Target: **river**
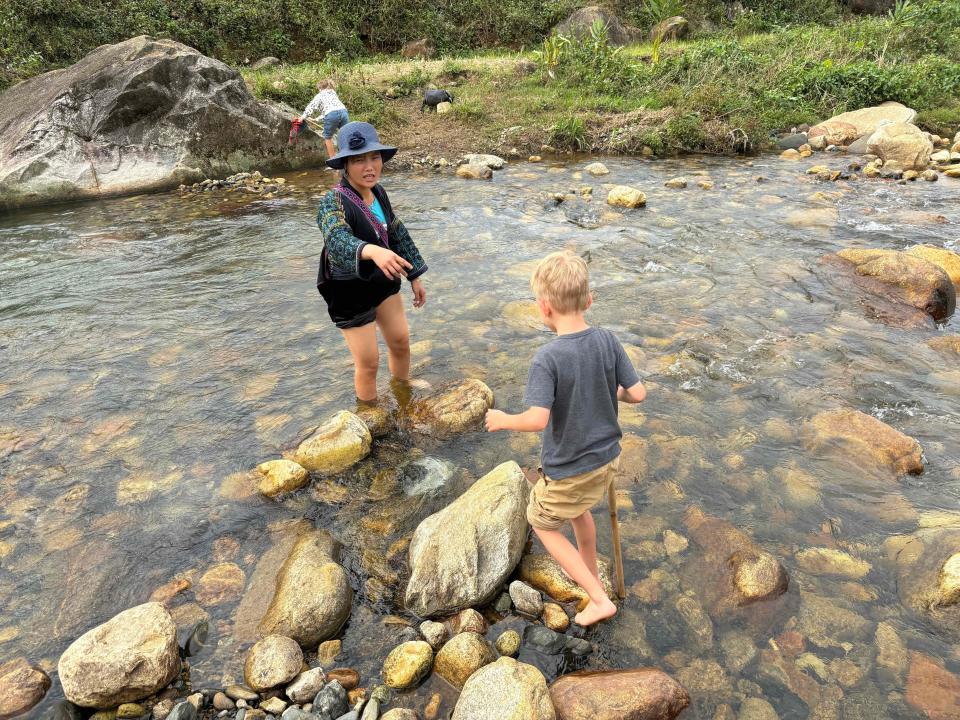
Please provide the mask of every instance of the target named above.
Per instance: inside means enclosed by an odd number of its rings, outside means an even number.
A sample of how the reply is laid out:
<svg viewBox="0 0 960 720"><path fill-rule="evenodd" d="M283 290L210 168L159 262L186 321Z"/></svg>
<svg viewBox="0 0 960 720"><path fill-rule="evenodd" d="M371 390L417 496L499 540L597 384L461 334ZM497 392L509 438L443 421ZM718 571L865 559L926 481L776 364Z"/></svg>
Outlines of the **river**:
<svg viewBox="0 0 960 720"><path fill-rule="evenodd" d="M529 358L551 336L532 319L528 275L538 257L565 246L589 255L595 302L588 321L612 329L631 350L650 388L646 403L621 409L624 430L648 443L648 466L621 509L629 588L657 566L680 578L683 558L651 557L635 548L667 527L683 534L682 515L691 504L732 523L784 562L792 589L840 598L869 622L892 621L906 643L960 669L957 648L901 605L882 545L888 536L911 531L929 513L957 509L960 498L960 383L951 361L923 344L934 333L957 333L956 319L939 329L903 330L868 320L819 258L846 247L904 248L923 242L960 250L958 181L818 183L802 174L806 166L765 157L748 161L697 157L653 162L607 157L611 175L595 179L582 171L588 161L510 165L485 183L431 173L388 174L383 183L430 266L427 307L410 313L416 376L434 385L467 376L483 379L496 393L498 407L519 411ZM405 614L390 596L403 571L383 570L388 547L503 459L535 464L535 438L477 433L430 444L402 434L378 443L370 459L336 484L318 483L279 502L232 491L231 479L288 448L335 411L354 407L350 358L314 287L321 238L313 220L317 196L334 181L332 172L287 173L302 194L268 200L210 193L183 197L170 193L43 208L0 217L0 653L0 662L22 655L52 673L60 653L82 632L137 603L180 573L195 577L220 560L237 563L248 579L274 534L304 517L340 537L357 596L338 665L355 667L370 687L399 632L389 616ZM552 678L568 668L657 665L673 673L700 659L724 668L722 688L695 693L687 718L712 718L716 704L761 693L784 718L807 718L807 706L751 664L733 671L722 639L746 633L759 649L786 624L763 635L715 621L713 650L694 647L683 633L653 632L674 622L630 593L618 618L589 634L597 649L586 661L521 652ZM925 450L926 472L896 483L865 482L856 468L808 453L799 435L803 419L834 406L861 409L917 439ZM212 617L210 644L192 663L195 688L240 681L244 645L232 632L240 591L201 608L189 591L178 597L182 618ZM830 677L817 682L841 686L843 717L905 717L904 679L879 672L852 649L861 672L852 685ZM873 566L859 582L805 574L791 558L798 549L826 544L826 538ZM422 468L451 475L443 484L394 481L378 488L378 473L412 458L433 457ZM619 212L604 205L604 181L633 185L647 192L647 208ZM595 200L556 205L546 195L593 186ZM441 682L433 679L399 701L419 709ZM828 666L845 651L806 648ZM609 552L609 526L600 508L601 552ZM691 182L686 190L666 189L662 183L681 174ZM782 481L786 470L802 471L804 487ZM61 696L56 679L42 709ZM646 622L646 647L637 639Z"/></svg>

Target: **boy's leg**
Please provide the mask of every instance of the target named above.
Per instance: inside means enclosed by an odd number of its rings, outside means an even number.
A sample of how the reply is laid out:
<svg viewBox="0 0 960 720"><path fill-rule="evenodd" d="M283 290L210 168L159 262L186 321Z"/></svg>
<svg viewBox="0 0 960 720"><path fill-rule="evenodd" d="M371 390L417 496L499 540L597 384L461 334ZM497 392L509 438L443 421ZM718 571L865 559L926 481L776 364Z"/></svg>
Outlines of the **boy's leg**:
<svg viewBox="0 0 960 720"><path fill-rule="evenodd" d="M332 138L324 138L328 159L332 157L336 154Z"/></svg>
<svg viewBox="0 0 960 720"><path fill-rule="evenodd" d="M353 358L355 371L355 387L357 398L365 402L372 402L377 399L376 380L379 361L375 324L369 323L363 326L341 330Z"/></svg>
<svg viewBox="0 0 960 720"><path fill-rule="evenodd" d="M587 626L613 616L617 611L616 607L606 594L598 578L594 576L575 547L562 534L559 530L546 530L534 527L535 532L546 549L574 581L586 591L590 599L586 608L575 616L575 621L582 626Z"/></svg>
<svg viewBox="0 0 960 720"><path fill-rule="evenodd" d="M385 300L377 308L376 322L380 329L388 348L388 365L393 377L402 381L408 381L410 370L410 344L409 327L400 294L396 293Z"/></svg>
<svg viewBox="0 0 960 720"><path fill-rule="evenodd" d="M597 554L596 531L595 524L590 511L586 511L580 516L571 520L577 544L577 549L587 568L598 581L600 577L597 562Z"/></svg>

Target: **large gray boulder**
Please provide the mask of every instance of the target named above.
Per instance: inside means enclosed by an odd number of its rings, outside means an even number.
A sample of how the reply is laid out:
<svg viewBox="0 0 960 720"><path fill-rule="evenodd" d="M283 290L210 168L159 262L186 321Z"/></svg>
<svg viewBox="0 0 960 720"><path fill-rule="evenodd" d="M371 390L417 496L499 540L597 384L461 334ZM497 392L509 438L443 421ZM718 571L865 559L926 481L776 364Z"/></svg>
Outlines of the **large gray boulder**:
<svg viewBox="0 0 960 720"><path fill-rule="evenodd" d="M180 660L176 637L176 625L167 610L160 603L152 602L132 608L120 613L107 622L87 632L70 645L60 658L58 672L65 697L77 706L94 708L110 708L147 697L168 685L180 672Z"/></svg>
<svg viewBox="0 0 960 720"><path fill-rule="evenodd" d="M102 46L69 68L52 71L17 84L0 95L0 209L55 201L113 196L161 189L254 168L280 169L320 163L323 156L319 136L307 130L295 147L288 146L290 118L274 107L254 100L238 71L183 44L170 40L140 36L117 44Z"/></svg>
<svg viewBox="0 0 960 720"><path fill-rule="evenodd" d="M592 26L597 21L603 22L607 28L608 40L612 45L621 46L636 42L643 38L643 33L638 29L622 23L618 17L607 9L597 6L587 6L577 10L554 28L554 32L566 37L589 38Z"/></svg>
<svg viewBox="0 0 960 720"><path fill-rule="evenodd" d="M511 461L502 464L480 479L453 503L422 521L414 534L409 550L410 577L405 596L406 608L423 617L446 615L486 602L496 593L519 562L527 534L526 506L529 488L520 466Z"/></svg>

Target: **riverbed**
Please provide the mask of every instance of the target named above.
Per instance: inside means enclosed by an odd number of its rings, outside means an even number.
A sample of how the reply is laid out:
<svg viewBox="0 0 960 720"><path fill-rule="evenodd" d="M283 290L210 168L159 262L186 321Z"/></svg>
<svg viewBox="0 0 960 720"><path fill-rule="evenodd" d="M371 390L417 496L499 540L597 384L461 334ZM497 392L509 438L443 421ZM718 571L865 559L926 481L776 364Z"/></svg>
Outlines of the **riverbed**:
<svg viewBox="0 0 960 720"><path fill-rule="evenodd" d="M750 161L698 157L663 161L604 158L611 174L594 178L582 170L590 160L510 164L487 183L429 171L387 175L383 183L429 264L426 308L410 311L415 376L435 386L464 377L479 377L495 391L497 407L519 412L529 359L550 336L536 320L527 276L538 257L566 246L588 256L595 301L587 319L617 332L649 385L648 401L621 410L628 443L645 442L648 460L621 504L628 588L658 567L679 571L683 561L631 550L668 527L683 533L683 513L692 505L734 524L783 561L796 590L839 598L863 618L894 623L906 645L960 670L957 648L901 604L883 543L960 502L960 378L954 362L924 344L937 333L958 334L956 319L937 329L899 329L869 320L820 257L847 247L904 248L924 242L960 251L960 181L819 183L803 174L806 165L766 157ZM474 432L440 443L399 432L380 442L366 463L333 482L321 481L278 502L250 494L238 478L260 462L278 457L337 410L354 408L351 360L314 287L322 240L314 222L316 202L335 174L318 171L283 176L302 193L270 199L220 193L152 195L46 208L0 217L0 607L0 662L21 655L52 673L60 654L74 639L179 575L196 578L217 562L235 562L249 581L260 557L284 529L303 519L332 531L342 542L357 598L337 665L359 669L364 686L376 684L383 658L397 642L403 572L389 548L504 459L535 466L536 438ZM694 648L682 634L652 636L666 621L631 592L617 619L587 634L598 650L585 660L520 652L551 679L567 669L657 665L672 673L713 662L724 672L722 687L697 692L685 718L712 718L716 705L761 693L784 718L807 718L805 704L749 664L735 672L723 656L721 639L738 632L763 649L784 624L764 634L715 622L715 649ZM925 453L925 473L893 483L872 483L855 467L810 454L799 437L802 420L836 406L862 410L920 441ZM183 618L211 617L209 646L191 662L195 688L239 682L245 643L234 630L243 587L203 603L189 591L173 601ZM905 682L856 657L857 682L838 684L846 717L906 717ZM807 575L791 560L795 551L831 543L869 562L873 570L858 582ZM605 183L630 184L647 193L647 207L621 211L605 205ZM441 681L434 679L398 702L420 709ZM382 472L419 459L417 466L386 483ZM609 552L609 524L600 508L601 552ZM594 200L551 198L591 187ZM791 470L811 479L802 487L782 481ZM665 189L665 180L686 176L687 189ZM61 696L57 679L41 710ZM820 658L828 664L844 653L835 648Z"/></svg>

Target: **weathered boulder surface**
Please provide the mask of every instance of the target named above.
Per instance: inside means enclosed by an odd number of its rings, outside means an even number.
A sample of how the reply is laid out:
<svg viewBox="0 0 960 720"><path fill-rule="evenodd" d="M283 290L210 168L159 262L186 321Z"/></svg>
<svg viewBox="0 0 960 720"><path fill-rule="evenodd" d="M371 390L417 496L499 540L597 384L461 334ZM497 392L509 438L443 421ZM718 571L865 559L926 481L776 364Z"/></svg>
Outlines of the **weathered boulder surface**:
<svg viewBox="0 0 960 720"><path fill-rule="evenodd" d="M493 647L479 634L471 632L463 632L455 636L442 647L435 657L434 669L437 674L459 690L463 688L468 679L480 668L493 662L497 659L497 654Z"/></svg>
<svg viewBox="0 0 960 720"><path fill-rule="evenodd" d="M264 496L273 497L281 493L292 492L306 485L309 481L309 474L305 468L290 460L282 459L262 463L256 467L262 478L257 487Z"/></svg>
<svg viewBox="0 0 960 720"><path fill-rule="evenodd" d="M484 166L488 167L492 170L498 170L503 169L507 163L505 159L496 155L488 154L482 154L472 153L464 156L464 161L468 164Z"/></svg>
<svg viewBox="0 0 960 720"><path fill-rule="evenodd" d="M912 123L916 118L916 111L894 101L887 101L878 106L860 109L839 114L822 123L811 128L809 135L812 137L823 133L819 130L826 125L831 125L835 126L839 123L844 123L854 127L857 135L853 139L873 134L884 120L893 123Z"/></svg>
<svg viewBox="0 0 960 720"><path fill-rule="evenodd" d="M6 720L25 713L41 701L50 687L51 683L50 679L44 671L31 666L24 658L20 657L0 664L0 720Z"/></svg>
<svg viewBox="0 0 960 720"><path fill-rule="evenodd" d="M141 36L113 45L103 45L72 66L40 75L15 85L0 96L0 209L58 201L105 197L162 189L255 168L280 169L323 162L322 142L315 133L306 130L295 149L287 145L291 118L274 107L255 101L237 70L176 41Z"/></svg>
<svg viewBox="0 0 960 720"><path fill-rule="evenodd" d="M554 32L566 37L589 38L591 29L596 21L601 21L607 28L609 42L614 45L621 46L641 39L643 33L636 28L626 25L614 14L608 10L597 6L588 6L577 10L554 28Z"/></svg>
<svg viewBox="0 0 960 720"><path fill-rule="evenodd" d="M923 713L932 720L957 720L960 716L960 705L957 700L960 696L960 677L946 670L941 663L920 652L912 652L905 699L907 703Z"/></svg>
<svg viewBox="0 0 960 720"><path fill-rule="evenodd" d="M277 576L275 592L271 603L259 625L259 632L264 635L275 634L292 638L305 647L314 646L336 634L349 617L352 603L352 592L346 571L337 562L339 546L326 531L316 530L298 538Z"/></svg>
<svg viewBox="0 0 960 720"><path fill-rule="evenodd" d="M399 689L407 689L415 686L431 671L433 660L433 649L429 643L420 640L405 642L393 649L389 654L384 662L382 674L385 684L389 687Z"/></svg>
<svg viewBox="0 0 960 720"><path fill-rule="evenodd" d="M810 129L808 137L811 141L822 136L824 145L829 145L846 146L853 142L859 137L860 133L858 127L848 122L832 119L819 124Z"/></svg>
<svg viewBox="0 0 960 720"><path fill-rule="evenodd" d="M536 667L502 656L499 660L476 671L466 682L453 712L452 720L555 720L556 716L545 678Z"/></svg>
<svg viewBox="0 0 960 720"><path fill-rule="evenodd" d="M916 440L900 432L870 415L851 409L840 409L819 413L806 423L804 429L807 436L807 446L812 452L821 453L826 451L838 453L858 466L868 466L887 470L898 476L906 474L919 474L923 472L922 448Z"/></svg>
<svg viewBox="0 0 960 720"><path fill-rule="evenodd" d="M953 638L960 638L960 527L948 527L919 531L901 548L896 557L897 577L897 588L902 602L919 614L926 617L933 625Z"/></svg>
<svg viewBox="0 0 960 720"><path fill-rule="evenodd" d="M549 688L558 720L581 720L586 717L595 720L671 720L680 714L690 703L690 696L684 688L663 671L651 668L609 671L585 671L572 673L558 678Z"/></svg>
<svg viewBox="0 0 960 720"><path fill-rule="evenodd" d="M255 691L260 692L284 685L297 677L303 665L303 653L296 641L291 638L280 635L268 635L252 646L248 652L244 666L244 678L246 685Z"/></svg>
<svg viewBox="0 0 960 720"><path fill-rule="evenodd" d="M494 403L494 396L489 387L478 379L468 379L441 388L435 393L414 402L409 410L413 427L418 432L437 437L446 437L456 433L463 432L478 425Z"/></svg>
<svg viewBox="0 0 960 720"><path fill-rule="evenodd" d="M372 444L372 435L366 423L356 415L348 411L341 411L322 425L296 449L293 459L301 466L309 471L327 474L335 474L351 467L369 454Z"/></svg>
<svg viewBox="0 0 960 720"><path fill-rule="evenodd" d="M548 553L531 553L522 558L518 574L521 580L559 602L575 602L578 611L584 609L589 602L589 597L585 591L565 574L558 564ZM612 572L610 563L606 558L598 557L598 565L601 581L609 597L616 598L611 578Z"/></svg>
<svg viewBox="0 0 960 720"><path fill-rule="evenodd" d="M905 170L926 170L934 147L926 134L914 125L904 122L881 124L870 137L867 144L867 152L876 156L886 163L891 161L899 164Z"/></svg>
<svg viewBox="0 0 960 720"><path fill-rule="evenodd" d="M58 673L65 697L77 706L94 708L110 708L147 697L168 685L180 671L180 660L176 637L176 626L168 611L159 603L147 603L124 611L105 623L92 629L73 642L62 655L58 664Z"/></svg>
<svg viewBox="0 0 960 720"><path fill-rule="evenodd" d="M726 616L748 606L777 599L785 593L789 584L788 575L778 559L758 546L750 537L726 521L707 515L699 507L691 507L683 519L697 550L683 570L698 590L698 599L710 615L715 618ZM759 619L764 611L752 606L748 612L751 619Z"/></svg>
<svg viewBox="0 0 960 720"><path fill-rule="evenodd" d="M635 208L645 206L646 202L646 198L645 193L636 188L622 185L617 185L609 190L607 198L607 203L612 206L630 208Z"/></svg>
<svg viewBox="0 0 960 720"><path fill-rule="evenodd" d="M933 263L941 268L949 277L955 287L955 290L960 289L960 254L940 247L928 245L917 245L910 248L906 251L908 254L916 256Z"/></svg>
<svg viewBox="0 0 960 720"><path fill-rule="evenodd" d="M903 311L897 312L897 305L915 309L937 322L942 322L954 313L956 302L956 290L947 273L937 265L916 255L888 250L856 249L844 249L836 255L843 262L836 265L839 270L850 277L858 288L877 299L868 303L872 315L881 321L896 324L909 320L909 314Z"/></svg>
<svg viewBox="0 0 960 720"><path fill-rule="evenodd" d="M450 505L423 520L415 531L409 547L410 577L405 596L406 608L423 617L446 615L490 600L519 562L527 534L526 505L529 487L522 470L514 461L502 464L480 479Z"/></svg>

